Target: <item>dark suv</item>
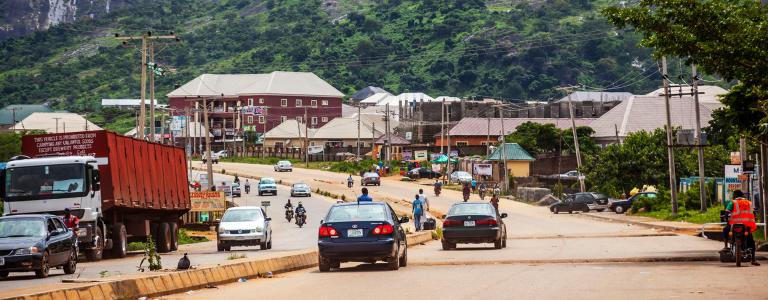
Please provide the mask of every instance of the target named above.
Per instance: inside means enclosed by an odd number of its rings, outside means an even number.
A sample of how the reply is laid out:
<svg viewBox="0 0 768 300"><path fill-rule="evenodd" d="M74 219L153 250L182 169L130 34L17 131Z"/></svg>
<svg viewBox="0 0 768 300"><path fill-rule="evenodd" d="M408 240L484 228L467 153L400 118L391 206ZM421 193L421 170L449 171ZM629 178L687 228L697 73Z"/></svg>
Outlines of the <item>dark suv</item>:
<svg viewBox="0 0 768 300"><path fill-rule="evenodd" d="M610 202L608 197L602 194L590 192L586 192L584 193L575 193L567 196L562 200L555 203L550 206L550 211L556 214L560 212L566 212L571 213L575 211L589 212L591 210L596 210L601 212L608 208Z"/></svg>

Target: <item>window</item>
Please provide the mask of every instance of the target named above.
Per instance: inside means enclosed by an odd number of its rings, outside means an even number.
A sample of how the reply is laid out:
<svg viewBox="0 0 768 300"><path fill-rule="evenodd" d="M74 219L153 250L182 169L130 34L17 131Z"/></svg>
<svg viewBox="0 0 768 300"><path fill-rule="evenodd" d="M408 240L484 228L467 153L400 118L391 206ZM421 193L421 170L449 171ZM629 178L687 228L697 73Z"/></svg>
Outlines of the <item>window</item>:
<svg viewBox="0 0 768 300"><path fill-rule="evenodd" d="M457 141L456 144L456 146L468 146L468 142L466 141Z"/></svg>
<svg viewBox="0 0 768 300"><path fill-rule="evenodd" d="M311 106L313 107L317 107L317 100L311 100Z"/></svg>
<svg viewBox="0 0 768 300"><path fill-rule="evenodd" d="M247 119L247 123L252 124L254 119L253 120L253 116L248 116Z"/></svg>
<svg viewBox="0 0 768 300"><path fill-rule="evenodd" d="M286 121L287 119L287 117L286 116L282 116L280 117L281 123Z"/></svg>
<svg viewBox="0 0 768 300"><path fill-rule="evenodd" d="M322 100L321 102L322 106L327 106L328 104L328 100Z"/></svg>
<svg viewBox="0 0 768 300"><path fill-rule="evenodd" d="M260 124L264 124L265 122L265 116L259 116L259 122Z"/></svg>
<svg viewBox="0 0 768 300"><path fill-rule="evenodd" d="M296 99L295 102L296 103L295 106L297 107L301 107L302 105L302 99Z"/></svg>
<svg viewBox="0 0 768 300"><path fill-rule="evenodd" d="M284 146L283 142L275 142L274 147L277 148L283 148Z"/></svg>
<svg viewBox="0 0 768 300"><path fill-rule="evenodd" d="M321 121L324 123L328 122L328 117L323 117L322 116Z"/></svg>
<svg viewBox="0 0 768 300"><path fill-rule="evenodd" d="M364 147L362 148L366 147L365 144L365 142L361 142L363 141L359 142L358 145L360 147Z"/></svg>
<svg viewBox="0 0 768 300"><path fill-rule="evenodd" d="M264 102L264 98L259 98L259 104L263 104Z"/></svg>
<svg viewBox="0 0 768 300"><path fill-rule="evenodd" d="M283 107L287 107L288 99L281 99L281 106Z"/></svg>
<svg viewBox="0 0 768 300"><path fill-rule="evenodd" d="M302 123L303 121L303 117L301 116L297 116L296 119L299 123Z"/></svg>
<svg viewBox="0 0 768 300"><path fill-rule="evenodd" d="M248 106L253 106L254 104L254 98L248 98Z"/></svg>
<svg viewBox="0 0 768 300"><path fill-rule="evenodd" d="M312 125L316 125L317 123L317 117L312 117L311 119L311 123Z"/></svg>

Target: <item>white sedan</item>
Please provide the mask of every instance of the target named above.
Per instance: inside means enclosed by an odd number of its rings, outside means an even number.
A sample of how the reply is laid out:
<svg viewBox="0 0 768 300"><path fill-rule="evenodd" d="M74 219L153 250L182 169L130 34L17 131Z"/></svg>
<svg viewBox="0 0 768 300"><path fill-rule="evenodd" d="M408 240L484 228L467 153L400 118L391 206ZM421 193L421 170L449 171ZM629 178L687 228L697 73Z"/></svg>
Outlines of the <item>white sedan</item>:
<svg viewBox="0 0 768 300"><path fill-rule="evenodd" d="M463 171L454 171L450 176L450 180L451 182L460 183L469 183L473 180L472 175L467 172Z"/></svg>
<svg viewBox="0 0 768 300"><path fill-rule="evenodd" d="M278 163L274 165L274 171L277 172L281 172L285 171L292 172L292 165L290 161L284 160L283 161L279 161Z"/></svg>

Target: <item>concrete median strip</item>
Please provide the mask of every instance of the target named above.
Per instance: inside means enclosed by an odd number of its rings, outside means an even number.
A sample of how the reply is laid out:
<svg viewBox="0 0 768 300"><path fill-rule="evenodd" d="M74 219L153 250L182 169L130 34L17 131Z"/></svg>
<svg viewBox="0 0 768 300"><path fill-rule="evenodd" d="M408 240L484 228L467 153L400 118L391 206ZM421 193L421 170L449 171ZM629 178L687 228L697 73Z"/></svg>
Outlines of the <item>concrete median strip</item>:
<svg viewBox="0 0 768 300"><path fill-rule="evenodd" d="M453 266L476 265L523 264L593 264L616 263L664 263L687 262L720 262L719 257L715 255L713 256L682 256L646 257L607 258L583 259L532 259L528 260L522 259L481 260L465 260L443 261L419 261L409 260L409 266ZM758 256L758 260L768 260L766 257Z"/></svg>
<svg viewBox="0 0 768 300"><path fill-rule="evenodd" d="M150 298L200 289L207 287L237 282L241 278L253 278L262 277L269 272L275 274L310 268L317 266L317 250L309 250L305 252L274 258L250 260L224 264L184 271L159 272L146 276L139 276L114 280L96 281L91 281L87 283L72 283L73 286L60 289L41 292L11 291L0 294L0 299L30 299L71 300L102 299L136 299L140 297L146 297ZM432 241L431 231L426 231L408 236L408 244L413 246Z"/></svg>

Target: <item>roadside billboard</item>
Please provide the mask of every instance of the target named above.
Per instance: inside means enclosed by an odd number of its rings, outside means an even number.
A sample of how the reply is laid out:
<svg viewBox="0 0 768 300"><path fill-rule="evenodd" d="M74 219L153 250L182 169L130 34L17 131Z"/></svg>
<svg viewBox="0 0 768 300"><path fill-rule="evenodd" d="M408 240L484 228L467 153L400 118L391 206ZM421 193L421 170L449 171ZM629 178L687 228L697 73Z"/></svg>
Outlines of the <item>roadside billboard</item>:
<svg viewBox="0 0 768 300"><path fill-rule="evenodd" d="M428 156L427 154L427 150L417 150L419 151L414 151L414 159L418 161L426 161Z"/></svg>
<svg viewBox="0 0 768 300"><path fill-rule="evenodd" d="M205 212L226 211L226 201L225 196L223 191L194 191L190 192L191 204L191 211L196 212Z"/></svg>
<svg viewBox="0 0 768 300"><path fill-rule="evenodd" d="M723 198L726 201L731 199L732 192L737 189L741 189L742 185L742 181L738 178L742 174L741 169L741 165L732 164L734 165L725 165L724 176L724 186L725 188Z"/></svg>
<svg viewBox="0 0 768 300"><path fill-rule="evenodd" d="M473 171L474 175L488 176L492 176L492 173L493 169L492 164L478 163L479 164L474 164Z"/></svg>

